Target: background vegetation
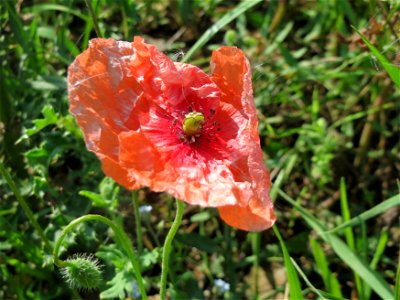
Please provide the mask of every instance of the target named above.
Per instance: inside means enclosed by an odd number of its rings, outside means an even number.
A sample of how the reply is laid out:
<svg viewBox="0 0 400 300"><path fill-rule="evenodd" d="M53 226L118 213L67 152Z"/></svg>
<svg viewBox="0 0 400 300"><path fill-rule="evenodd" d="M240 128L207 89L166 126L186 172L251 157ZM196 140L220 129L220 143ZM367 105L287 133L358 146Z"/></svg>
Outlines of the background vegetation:
<svg viewBox="0 0 400 300"><path fill-rule="evenodd" d="M399 221L399 117L400 55L399 48L400 4L395 1L306 0L270 1L188 0L92 1L93 16L83 1L22 1L2 0L0 7L0 157L48 238L53 243L67 223L87 213L97 213L108 217L123 226L137 248L133 200L139 199L143 238L139 253L148 294L157 296L160 271L160 250L175 213L173 202L167 195L154 193L145 189L133 194L103 176L98 159L86 150L80 130L68 110L66 83L67 67L96 35L131 41L134 35L141 35L175 60L184 60L208 70L211 51L223 44L236 45L246 53L253 66L254 93L259 115L262 145L273 184L271 195L275 202L278 219L276 228L259 234L237 231L223 224L215 210L186 206L183 222L174 243L168 291L173 299L280 299L287 298L328 299L393 299L399 295L398 259L400 238ZM3 176L0 176L0 299L68 299L79 295L66 285L39 237ZM64 244L62 257L66 258L76 253L92 253L102 262L103 281L98 289L79 292L83 299L137 298L137 287L131 265L104 225L97 223L84 223L69 236ZM369 48L355 29L360 31L375 48Z"/></svg>

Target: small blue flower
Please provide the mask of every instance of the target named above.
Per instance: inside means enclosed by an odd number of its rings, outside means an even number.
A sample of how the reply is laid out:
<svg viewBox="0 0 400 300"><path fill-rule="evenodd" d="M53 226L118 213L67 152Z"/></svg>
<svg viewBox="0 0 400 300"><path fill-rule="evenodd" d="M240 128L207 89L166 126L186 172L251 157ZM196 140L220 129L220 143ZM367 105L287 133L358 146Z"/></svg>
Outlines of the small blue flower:
<svg viewBox="0 0 400 300"><path fill-rule="evenodd" d="M149 205L143 205L139 207L139 213L142 214L150 213L152 211L152 207Z"/></svg>
<svg viewBox="0 0 400 300"><path fill-rule="evenodd" d="M140 293L138 284L137 283L134 279L132 282L132 293L133 299L137 299L141 297L141 293Z"/></svg>
<svg viewBox="0 0 400 300"><path fill-rule="evenodd" d="M230 289L230 284L221 279L215 279L214 282L214 284L221 293L224 293L229 291Z"/></svg>

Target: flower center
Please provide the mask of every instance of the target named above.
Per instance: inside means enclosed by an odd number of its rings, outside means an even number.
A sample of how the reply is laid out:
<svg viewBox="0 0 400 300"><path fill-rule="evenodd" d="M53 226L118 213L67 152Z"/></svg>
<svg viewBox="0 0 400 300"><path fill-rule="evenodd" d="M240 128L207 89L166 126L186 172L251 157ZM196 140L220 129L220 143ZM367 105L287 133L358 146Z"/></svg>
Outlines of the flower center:
<svg viewBox="0 0 400 300"><path fill-rule="evenodd" d="M199 135L201 130L204 123L205 118L203 114L202 113L193 111L185 115L185 117L182 124L182 128L184 133L187 137L193 137Z"/></svg>

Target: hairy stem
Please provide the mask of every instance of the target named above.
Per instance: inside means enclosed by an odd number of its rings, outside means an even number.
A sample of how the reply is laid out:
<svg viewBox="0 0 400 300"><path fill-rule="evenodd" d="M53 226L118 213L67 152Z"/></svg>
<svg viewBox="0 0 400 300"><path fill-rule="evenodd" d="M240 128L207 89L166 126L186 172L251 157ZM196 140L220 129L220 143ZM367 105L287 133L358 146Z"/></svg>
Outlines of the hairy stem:
<svg viewBox="0 0 400 300"><path fill-rule="evenodd" d="M64 239L70 231L72 231L75 227L81 223L89 221L99 221L109 226L113 231L118 241L125 251L128 257L132 264L140 291L142 295L142 299L146 300L147 296L144 285L143 280L140 269L135 257L134 251L129 239L123 230L115 224L109 219L105 217L98 215L85 215L73 221L66 226L63 231L59 238L57 239L53 253L54 262L58 266L64 266L65 262L60 261L58 257L59 250L61 246Z"/></svg>
<svg viewBox="0 0 400 300"><path fill-rule="evenodd" d="M171 249L172 242L179 227L182 220L184 209L184 203L177 199L176 202L177 208L177 212L173 223L166 237L163 249L162 258L162 268L160 286L160 296L161 300L166 300L166 290L167 278L169 266L169 261Z"/></svg>

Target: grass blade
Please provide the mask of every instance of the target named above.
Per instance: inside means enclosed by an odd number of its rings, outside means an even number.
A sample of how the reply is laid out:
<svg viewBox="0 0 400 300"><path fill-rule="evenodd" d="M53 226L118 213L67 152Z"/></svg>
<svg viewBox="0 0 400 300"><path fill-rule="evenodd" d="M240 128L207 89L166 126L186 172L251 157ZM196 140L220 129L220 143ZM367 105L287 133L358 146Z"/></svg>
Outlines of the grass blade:
<svg viewBox="0 0 400 300"><path fill-rule="evenodd" d="M284 263L286 268L289 285L290 297L290 299L304 299L303 296L298 276L294 267L290 256L283 240L278 229L274 224L273 229L280 243L282 250L284 259Z"/></svg>
<svg viewBox="0 0 400 300"><path fill-rule="evenodd" d="M377 265L385 250L389 237L388 231L387 229L383 229L380 235L379 239L378 244L375 250L374 255L370 263L371 268L375 270ZM366 285L364 295L365 293L365 298L368 299L370 298L371 290L369 286L367 286Z"/></svg>
<svg viewBox="0 0 400 300"><path fill-rule="evenodd" d="M397 269L396 276L395 292L394 299L400 299L400 256L398 260L398 265Z"/></svg>
<svg viewBox="0 0 400 300"><path fill-rule="evenodd" d="M347 191L346 184L344 177L342 177L340 183L340 199L342 216L344 221L345 222L349 221L351 217L350 212L348 205ZM346 242L351 251L355 252L356 250L353 232L351 227L347 227L345 230L345 236ZM360 299L361 300L365 299L364 295L364 291L363 284L360 278L356 272L354 272L354 276L356 285L357 292Z"/></svg>
<svg viewBox="0 0 400 300"><path fill-rule="evenodd" d="M207 43L217 32L236 18L243 13L249 9L262 1L263 0L248 0L240 3L237 7L226 14L205 32L192 47L191 47L182 60L182 62L187 62L193 55L197 51Z"/></svg>
<svg viewBox="0 0 400 300"><path fill-rule="evenodd" d="M330 271L327 259L324 252L318 242L310 236L310 243L311 249L319 271L321 275L325 285L328 290L333 296L341 298L343 297L341 292L340 285L337 279L331 271Z"/></svg>
<svg viewBox="0 0 400 300"><path fill-rule="evenodd" d="M357 255L339 238L333 234L326 231L326 228L313 216L305 209L281 190L277 191L281 197L293 206L297 208L304 220L308 223L310 227L317 231L321 238L325 240L332 248L337 255L373 289L382 299L393 299L393 292L387 283L378 272L374 271L370 266Z"/></svg>
<svg viewBox="0 0 400 300"><path fill-rule="evenodd" d="M291 261L293 265L296 269L297 271L309 287L312 291L322 299L325 300L327 300L327 298L326 298L321 294L319 290L315 288L315 287L308 279L304 273L295 261L295 260L291 258Z"/></svg>
<svg viewBox="0 0 400 300"><path fill-rule="evenodd" d="M62 5L49 3L44 3L46 4L37 4L31 7L24 9L24 12L29 12L38 15L43 12L48 11L58 11L68 13L73 15L81 19L86 22L88 22L89 18L89 17L83 14L77 9L72 9L68 7Z"/></svg>
<svg viewBox="0 0 400 300"><path fill-rule="evenodd" d="M352 226L359 225L363 222L380 214L388 210L389 208L400 205L400 194L396 195L366 211L344 223L332 229L327 231L326 233L334 233L339 231L347 227Z"/></svg>
<svg viewBox="0 0 400 300"><path fill-rule="evenodd" d="M400 68L393 64L388 61L385 56L380 53L379 50L374 47L363 34L354 27L353 28L358 34L364 42L369 48L370 50L382 65L389 75L397 87L400 87Z"/></svg>
<svg viewBox="0 0 400 300"><path fill-rule="evenodd" d="M104 38L103 37L102 33L98 24L97 17L93 9L91 1L87 0L85 0L85 2L89 12L90 17L91 16L93 24L97 37L102 38Z"/></svg>

